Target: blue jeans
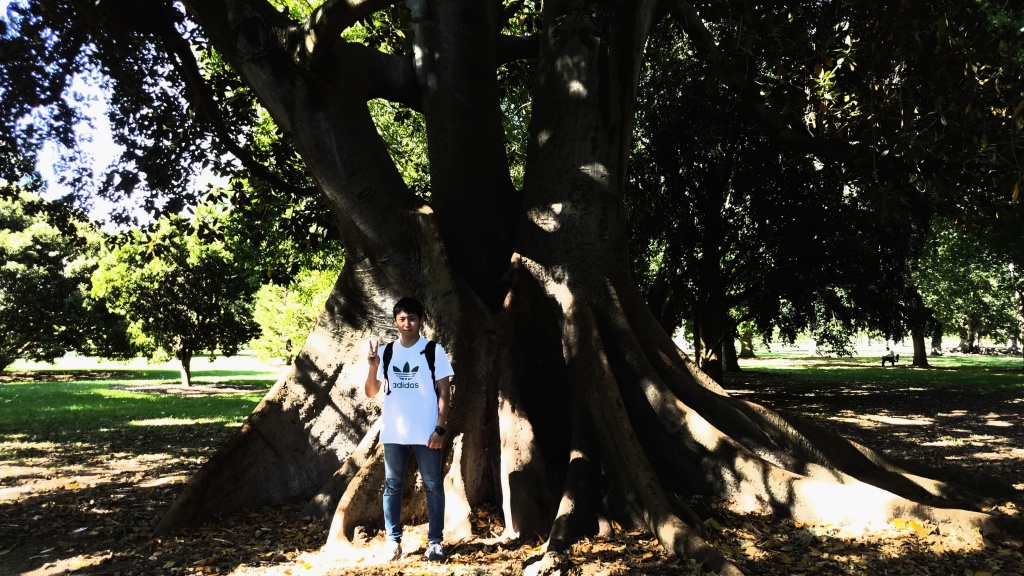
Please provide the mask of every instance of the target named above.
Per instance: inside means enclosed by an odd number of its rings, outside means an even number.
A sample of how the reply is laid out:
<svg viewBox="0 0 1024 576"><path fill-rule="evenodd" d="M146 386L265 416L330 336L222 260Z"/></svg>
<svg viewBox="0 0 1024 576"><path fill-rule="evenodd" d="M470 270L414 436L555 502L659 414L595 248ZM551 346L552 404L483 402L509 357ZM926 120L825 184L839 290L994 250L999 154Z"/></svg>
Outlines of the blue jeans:
<svg viewBox="0 0 1024 576"><path fill-rule="evenodd" d="M394 542L401 542L402 535L401 512L403 486L410 451L415 455L425 492L428 518L428 543L442 543L445 499L441 471L441 449L429 449L426 445L408 445L384 443L384 454L385 476L383 500L385 531L386 540Z"/></svg>

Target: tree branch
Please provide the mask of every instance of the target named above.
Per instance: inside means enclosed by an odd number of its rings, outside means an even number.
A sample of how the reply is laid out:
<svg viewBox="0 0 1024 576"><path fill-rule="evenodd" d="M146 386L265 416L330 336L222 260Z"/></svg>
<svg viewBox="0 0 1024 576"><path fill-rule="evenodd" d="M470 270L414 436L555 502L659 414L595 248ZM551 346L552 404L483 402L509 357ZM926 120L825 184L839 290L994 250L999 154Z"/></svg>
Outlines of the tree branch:
<svg viewBox="0 0 1024 576"><path fill-rule="evenodd" d="M323 54L330 53L329 49L344 30L359 20L397 2L397 0L327 0L312 13L305 27L306 46L312 46L311 53L314 62Z"/></svg>
<svg viewBox="0 0 1024 576"><path fill-rule="evenodd" d="M504 7L502 17L505 22L509 22L513 18L517 12L522 9L525 3L525 0L514 0Z"/></svg>
<svg viewBox="0 0 1024 576"><path fill-rule="evenodd" d="M246 150L234 141L228 127L225 123L210 88L203 77L190 45L174 28L169 20L157 18L155 20L159 37L164 41L175 58L173 59L194 96L194 103L204 119L208 121L218 141L228 149L252 174L275 188L294 194L307 195L313 192L314 188L300 186L287 181L257 160Z"/></svg>
<svg viewBox="0 0 1024 576"><path fill-rule="evenodd" d="M499 65L507 63L516 60L529 59L536 58L540 50L540 38L536 35L523 36L507 35L499 35L496 43L497 61Z"/></svg>
<svg viewBox="0 0 1024 576"><path fill-rule="evenodd" d="M412 56L386 54L368 46L356 43L340 43L335 46L336 61L346 63L338 67L336 73L349 78L359 77L365 79L366 84L362 94L368 99L380 98L407 106L413 110L422 111L423 104Z"/></svg>
<svg viewBox="0 0 1024 576"><path fill-rule="evenodd" d="M822 138L794 130L766 104L752 76L747 73L750 67L732 58L722 51L692 4L684 0L679 0L670 6L669 11L683 26L684 30L698 52L719 62L721 66L716 67L718 80L736 92L741 101L759 122L774 133L774 137L791 149L812 154L820 158L827 158L839 161L850 166L874 170L885 169L901 172L917 172L916 167L895 158L863 157L863 150L846 142Z"/></svg>

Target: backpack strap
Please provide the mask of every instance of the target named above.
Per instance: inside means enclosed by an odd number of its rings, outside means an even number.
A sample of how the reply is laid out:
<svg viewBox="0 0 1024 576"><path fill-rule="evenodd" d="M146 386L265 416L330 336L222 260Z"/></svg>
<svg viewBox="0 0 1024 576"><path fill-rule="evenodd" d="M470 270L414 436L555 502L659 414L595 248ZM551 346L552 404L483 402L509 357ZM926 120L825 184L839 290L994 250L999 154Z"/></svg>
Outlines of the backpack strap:
<svg viewBox="0 0 1024 576"><path fill-rule="evenodd" d="M389 381L388 370L393 354L393 342L389 342L385 347L382 358L383 362L383 367L384 379L386 391L386 395L390 395L391 391Z"/></svg>
<svg viewBox="0 0 1024 576"><path fill-rule="evenodd" d="M435 394L439 394L436 387L435 365L436 343L435 341L429 340L424 349L423 352L426 358L431 375L431 384L435 390Z"/></svg>

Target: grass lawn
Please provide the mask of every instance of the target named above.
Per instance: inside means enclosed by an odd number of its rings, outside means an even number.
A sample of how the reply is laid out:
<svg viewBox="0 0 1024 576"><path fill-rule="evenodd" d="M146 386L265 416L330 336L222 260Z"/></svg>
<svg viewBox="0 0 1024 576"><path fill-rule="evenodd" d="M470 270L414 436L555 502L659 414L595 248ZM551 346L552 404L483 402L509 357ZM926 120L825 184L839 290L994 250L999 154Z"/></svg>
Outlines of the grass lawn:
<svg viewBox="0 0 1024 576"><path fill-rule="evenodd" d="M266 365L250 357L219 358L211 362L201 357L193 361L193 387L182 387L177 363L150 365L141 360L126 363L104 362L86 358L72 358L53 365L18 362L0 375L7 381L0 385L0 436L17 437L38 437L42 436L75 437L108 430L142 426L166 426L200 423L235 426L245 418L279 376L282 369Z"/></svg>
<svg viewBox="0 0 1024 576"><path fill-rule="evenodd" d="M988 389L1013 388L1024 390L1024 360L1018 356L996 356L952 354L928 357L930 368L922 369L911 366L912 354L901 354L900 362L895 366L880 367L881 351L868 350L851 357L832 357L810 356L797 352L779 352L759 354L756 358L740 360L740 366L745 371L813 378L817 381L880 383L886 382L905 387L919 387L931 389L949 387L977 386Z"/></svg>

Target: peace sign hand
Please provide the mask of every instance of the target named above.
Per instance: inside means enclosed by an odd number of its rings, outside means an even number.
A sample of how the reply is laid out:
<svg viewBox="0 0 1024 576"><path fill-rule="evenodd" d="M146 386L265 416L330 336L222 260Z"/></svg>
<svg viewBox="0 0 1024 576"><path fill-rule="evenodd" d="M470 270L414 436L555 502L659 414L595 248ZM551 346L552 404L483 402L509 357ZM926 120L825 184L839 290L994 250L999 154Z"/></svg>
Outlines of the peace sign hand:
<svg viewBox="0 0 1024 576"><path fill-rule="evenodd" d="M380 364L380 358L378 354L379 344L379 340L376 338L371 338L368 340L369 350L367 358L370 367L375 368Z"/></svg>

